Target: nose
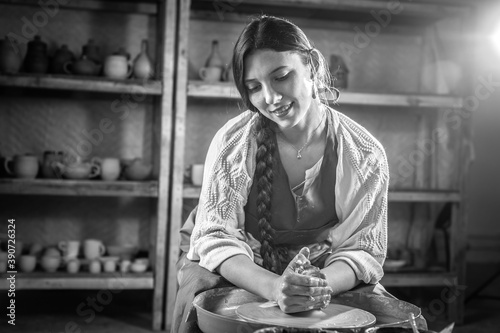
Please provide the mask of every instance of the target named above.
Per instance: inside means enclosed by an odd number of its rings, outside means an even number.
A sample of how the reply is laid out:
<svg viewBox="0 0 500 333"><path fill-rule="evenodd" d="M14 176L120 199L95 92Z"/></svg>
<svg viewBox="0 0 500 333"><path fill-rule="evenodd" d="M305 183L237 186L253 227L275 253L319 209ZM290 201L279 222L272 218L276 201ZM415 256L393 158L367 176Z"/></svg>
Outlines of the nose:
<svg viewBox="0 0 500 333"><path fill-rule="evenodd" d="M278 92L271 86L266 86L268 87L263 87L264 95L265 100L266 104L270 105L278 103L281 100L282 96L279 92Z"/></svg>

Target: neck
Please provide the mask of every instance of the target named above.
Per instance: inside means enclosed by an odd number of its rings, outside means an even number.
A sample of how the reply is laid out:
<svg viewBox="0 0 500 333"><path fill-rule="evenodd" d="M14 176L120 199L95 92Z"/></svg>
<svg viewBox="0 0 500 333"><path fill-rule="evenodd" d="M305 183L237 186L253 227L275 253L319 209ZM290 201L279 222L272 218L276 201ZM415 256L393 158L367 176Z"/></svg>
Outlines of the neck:
<svg viewBox="0 0 500 333"><path fill-rule="evenodd" d="M284 129L280 129L282 135L287 142L293 145L299 150L308 140L313 141L314 136L318 136L322 133L325 111L320 107L319 103L313 103L308 111L304 117L296 126L289 128Z"/></svg>

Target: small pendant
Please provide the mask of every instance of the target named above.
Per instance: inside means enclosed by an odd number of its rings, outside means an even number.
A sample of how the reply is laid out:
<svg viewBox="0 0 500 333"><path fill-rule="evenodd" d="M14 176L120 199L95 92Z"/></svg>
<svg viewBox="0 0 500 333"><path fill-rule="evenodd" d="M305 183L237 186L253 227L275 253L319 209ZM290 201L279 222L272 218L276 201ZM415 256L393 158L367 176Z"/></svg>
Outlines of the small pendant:
<svg viewBox="0 0 500 333"><path fill-rule="evenodd" d="M301 153L300 152L299 150L297 153L297 159L301 159L302 157Z"/></svg>

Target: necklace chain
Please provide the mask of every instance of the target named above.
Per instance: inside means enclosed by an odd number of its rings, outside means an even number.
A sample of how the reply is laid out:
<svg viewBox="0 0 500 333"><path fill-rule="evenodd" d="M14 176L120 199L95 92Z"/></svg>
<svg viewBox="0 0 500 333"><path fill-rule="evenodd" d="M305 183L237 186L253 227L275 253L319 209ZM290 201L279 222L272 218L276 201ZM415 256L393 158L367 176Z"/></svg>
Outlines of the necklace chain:
<svg viewBox="0 0 500 333"><path fill-rule="evenodd" d="M302 157L301 152L309 143L312 138L314 133L316 132L323 122L323 120L325 117L323 116L320 121L316 128L310 133L306 141L303 146L299 149L297 149L294 145L287 141L285 137L281 131L278 132L281 136L283 140L282 141L287 144L293 148L297 151L297 155L296 157L297 159L301 159Z"/></svg>

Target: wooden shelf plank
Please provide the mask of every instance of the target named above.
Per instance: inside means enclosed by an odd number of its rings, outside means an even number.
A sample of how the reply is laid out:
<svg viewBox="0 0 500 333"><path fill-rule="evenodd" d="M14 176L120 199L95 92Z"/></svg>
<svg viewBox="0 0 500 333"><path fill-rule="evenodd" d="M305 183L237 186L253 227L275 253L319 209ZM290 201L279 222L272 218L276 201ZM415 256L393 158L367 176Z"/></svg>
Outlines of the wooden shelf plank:
<svg viewBox="0 0 500 333"><path fill-rule="evenodd" d="M316 17L319 13L324 18L331 16L342 18L348 15L355 18L363 14L365 21L368 17L373 20L373 16L372 11L390 11L393 13L391 22L396 21L408 24L408 18L412 18L419 19L425 22L432 20L437 20L450 15L459 15L465 11L467 7L463 4L453 4L418 3L390 4L386 1L372 0L275 0L271 3L265 0L252 0L228 2L225 6L214 4L212 0L193 0L192 8L196 9L218 11L222 15L227 12L240 12L261 13L265 7L267 13L274 14L281 11L285 16L290 15L301 17Z"/></svg>
<svg viewBox="0 0 500 333"><path fill-rule="evenodd" d="M120 1L76 0L71 0L65 4L57 3L63 8L67 9L90 10L102 11L117 12L140 14L155 15L157 12L157 5L151 1L142 0L137 3L132 3L129 1ZM40 7L39 1L35 0L0 0L0 3L5 3L13 5L35 6Z"/></svg>
<svg viewBox="0 0 500 333"><path fill-rule="evenodd" d="M411 191L389 191L389 195L388 198L390 202L460 202L460 195L458 192L440 191L421 191L417 190ZM183 193L183 198L188 199L198 199L200 194L200 187L195 186L187 184L184 184Z"/></svg>
<svg viewBox="0 0 500 333"><path fill-rule="evenodd" d="M381 281L381 284L387 287L407 286L408 287L435 286L452 286L457 285L457 275L449 272L437 273L424 272L420 273L387 273L387 271Z"/></svg>
<svg viewBox="0 0 500 333"><path fill-rule="evenodd" d="M153 276L152 272L138 273L103 273L99 274L83 273L71 274L63 272L50 273L40 272L34 272L32 273L19 273L15 274L16 280L16 290L39 289L47 289L51 290L56 289L147 289L153 289ZM8 290L8 282L7 278L12 274L0 274L0 290Z"/></svg>
<svg viewBox="0 0 500 333"><path fill-rule="evenodd" d="M151 95L161 95L161 89L162 85L161 81L149 80L113 80L102 77L92 77L61 75L37 74L22 74L10 75L0 74L0 86L10 87L27 88L62 90L87 91L91 92L114 93L131 93Z"/></svg>
<svg viewBox="0 0 500 333"><path fill-rule="evenodd" d="M54 179L0 179L0 194L27 195L47 195L70 196L122 196L145 197L158 197L158 181L152 181L139 182L135 181L112 181L90 180L76 180Z"/></svg>
<svg viewBox="0 0 500 333"><path fill-rule="evenodd" d="M413 191L389 191L389 201L392 202L461 202L461 197L459 191L423 191L415 190Z"/></svg>
<svg viewBox="0 0 500 333"><path fill-rule="evenodd" d="M340 96L339 105L361 105L384 106L415 107L444 108L460 108L464 105L461 97L450 96L409 94L392 94L352 92L342 92ZM213 98L236 99L240 98L234 84L227 82L221 82L212 84L201 81L189 81L187 91L189 97L200 98Z"/></svg>

